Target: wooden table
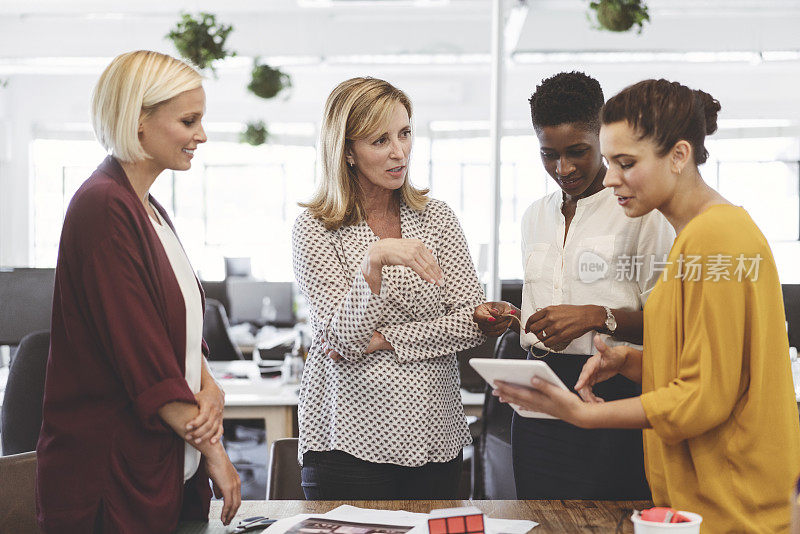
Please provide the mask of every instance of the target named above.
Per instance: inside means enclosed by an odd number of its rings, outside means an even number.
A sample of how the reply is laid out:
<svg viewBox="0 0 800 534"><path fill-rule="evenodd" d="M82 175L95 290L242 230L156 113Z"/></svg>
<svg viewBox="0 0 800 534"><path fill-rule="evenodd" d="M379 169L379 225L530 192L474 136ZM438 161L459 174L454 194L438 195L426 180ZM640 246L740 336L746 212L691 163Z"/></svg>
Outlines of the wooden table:
<svg viewBox="0 0 800 534"><path fill-rule="evenodd" d="M427 513L432 509L465 506L475 506L482 510L488 517L508 519L528 519L540 523L530 534L585 532L614 533L620 519L624 516L629 517L632 510L652 507L651 501L589 501L533 500L523 501L495 500L471 501L244 501L231 525L224 527L219 520L221 504L218 500L211 503L210 523L182 523L177 534L222 534L231 532L240 519L260 515L278 519L302 513L324 513L344 504L365 508L393 510L402 510ZM632 533L633 527L630 519L625 519L621 532Z"/></svg>

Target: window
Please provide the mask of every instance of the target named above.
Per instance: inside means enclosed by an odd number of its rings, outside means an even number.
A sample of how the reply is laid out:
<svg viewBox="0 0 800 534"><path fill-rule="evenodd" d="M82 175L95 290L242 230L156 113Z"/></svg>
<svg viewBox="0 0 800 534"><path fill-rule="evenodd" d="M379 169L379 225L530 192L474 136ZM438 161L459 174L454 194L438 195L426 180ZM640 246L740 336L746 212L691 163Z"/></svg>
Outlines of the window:
<svg viewBox="0 0 800 534"><path fill-rule="evenodd" d="M490 138L482 137L433 139L432 144L431 173L432 195L448 203L459 217L480 275L485 278L488 268L486 254L491 233L489 204L492 198L490 158ZM552 191L553 185L540 163L537 138L532 135L506 136L501 141L501 191L499 261L499 274L501 279L523 278L520 243L522 215L531 203Z"/></svg>
<svg viewBox="0 0 800 534"><path fill-rule="evenodd" d="M315 187L316 152L309 138L308 145L265 145L258 147L228 142L209 142L199 149L190 172L165 172L155 183L150 193L166 207L195 268L207 279L221 279L224 273L223 256L250 256L255 276L277 281L293 280L291 260L291 227L301 209L296 202L310 199ZM796 258L800 226L800 170L798 140L794 138L708 140L710 159L700 170L706 180L732 202L745 207L773 245L782 276L794 262L784 258ZM415 138L410 177L417 187L431 187L431 195L448 203L460 220L477 267L484 278L490 230L491 177L490 172L490 139L486 136L458 137L454 131L445 135ZM32 143L34 243L34 266L54 266L64 213L74 192L106 155L96 141L39 139ZM504 136L501 146L502 168L499 258L501 279L521 278L520 223L527 206L556 188L540 163L537 138L533 135ZM784 254L775 243L790 246Z"/></svg>
<svg viewBox="0 0 800 534"><path fill-rule="evenodd" d="M291 226L301 209L296 202L310 198L314 187L315 149L310 146L268 145L257 147L235 143L209 142L198 151L191 170L184 172L165 171L151 187L151 195L163 205L170 215L190 259L203 278L220 279L224 276L223 256L252 256L254 274L275 281L293 281L291 258ZM96 141L40 140L31 143L34 178L34 266L55 266L64 213L74 193L106 155Z"/></svg>
<svg viewBox="0 0 800 534"><path fill-rule="evenodd" d="M733 204L740 205L746 209L769 241L797 241L800 237L800 189L797 138L764 138L759 139L733 139L709 140L708 147L711 157L700 169L705 179Z"/></svg>

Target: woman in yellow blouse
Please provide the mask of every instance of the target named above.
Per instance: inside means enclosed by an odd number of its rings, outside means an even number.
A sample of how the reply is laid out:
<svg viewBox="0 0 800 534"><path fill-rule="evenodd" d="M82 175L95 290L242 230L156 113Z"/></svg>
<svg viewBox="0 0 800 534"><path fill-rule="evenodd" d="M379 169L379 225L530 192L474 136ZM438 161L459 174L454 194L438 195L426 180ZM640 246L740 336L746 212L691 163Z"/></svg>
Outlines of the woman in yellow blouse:
<svg viewBox="0 0 800 534"><path fill-rule="evenodd" d="M576 386L584 399L535 379L531 389L504 384L494 392L504 401L547 412L580 427L644 428L645 468L655 504L696 512L703 516L702 532L787 532L791 487L800 470L800 427L789 365L782 296L776 266L766 239L744 209L732 205L704 182L697 168L708 157L703 138L715 131L719 103L706 93L664 80L646 80L625 89L606 103L601 114L601 150L609 165L604 184L613 189L627 217L638 217L656 209L665 215L678 235L644 310L644 353L627 347L608 348L598 339L599 353L587 362ZM642 383L642 397L598 403L590 387L618 373Z"/></svg>

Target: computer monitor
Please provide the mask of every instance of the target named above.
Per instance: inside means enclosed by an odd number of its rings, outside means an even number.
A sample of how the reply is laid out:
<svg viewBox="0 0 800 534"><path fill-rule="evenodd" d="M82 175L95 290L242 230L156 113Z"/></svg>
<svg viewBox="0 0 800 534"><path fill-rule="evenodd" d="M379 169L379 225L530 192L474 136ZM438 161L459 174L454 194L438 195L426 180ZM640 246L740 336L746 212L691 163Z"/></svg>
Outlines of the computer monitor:
<svg viewBox="0 0 800 534"><path fill-rule="evenodd" d="M251 264L251 257L224 257L225 271L225 275L226 279L233 277L252 277Z"/></svg>
<svg viewBox="0 0 800 534"><path fill-rule="evenodd" d="M213 281L201 280L200 282L204 292L206 300L211 299L220 302L226 311L227 318L230 319L230 313L229 311L230 305L227 294L227 282L223 281Z"/></svg>
<svg viewBox="0 0 800 534"><path fill-rule="evenodd" d="M233 278L227 281L227 293L230 306L229 315L232 323L249 322L255 324L293 325L295 321L293 306L293 288L291 282L271 282L248 279ZM274 311L274 318L266 316L270 313L265 308L265 298L269 298L269 305Z"/></svg>
<svg viewBox="0 0 800 534"><path fill-rule="evenodd" d="M17 345L24 336L35 331L50 329L55 270L51 269L31 268L0 268L0 345Z"/></svg>

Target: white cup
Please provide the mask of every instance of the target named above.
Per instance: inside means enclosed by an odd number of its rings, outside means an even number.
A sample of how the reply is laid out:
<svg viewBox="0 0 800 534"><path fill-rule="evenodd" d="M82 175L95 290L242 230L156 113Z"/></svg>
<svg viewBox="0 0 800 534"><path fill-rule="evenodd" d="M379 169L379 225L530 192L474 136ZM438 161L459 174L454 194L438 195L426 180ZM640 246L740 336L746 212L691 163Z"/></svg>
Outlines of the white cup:
<svg viewBox="0 0 800 534"><path fill-rule="evenodd" d="M687 522L679 523L661 523L642 520L635 512L631 517L634 527L634 534L665 534L671 532L680 532L680 534L699 534L702 521L702 516L695 513L683 511L678 512L691 521Z"/></svg>

